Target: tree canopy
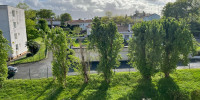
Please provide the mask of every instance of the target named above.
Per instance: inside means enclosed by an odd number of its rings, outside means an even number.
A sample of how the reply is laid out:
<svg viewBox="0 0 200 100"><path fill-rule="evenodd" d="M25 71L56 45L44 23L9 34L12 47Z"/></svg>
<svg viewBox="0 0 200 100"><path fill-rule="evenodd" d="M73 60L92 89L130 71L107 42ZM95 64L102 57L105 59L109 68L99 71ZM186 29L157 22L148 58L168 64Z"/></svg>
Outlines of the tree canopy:
<svg viewBox="0 0 200 100"><path fill-rule="evenodd" d="M67 38L68 34L64 32L61 28L55 28L54 30L53 28L51 32L48 32L47 40L45 41L49 44L47 45L52 51L53 55L52 68L53 72L53 76L55 76L57 80L61 85L65 87L66 85L66 77L69 70L69 68L71 68L75 67L78 63L79 62L75 55L74 51L71 49L69 49L69 41L71 41L69 37L68 36Z"/></svg>
<svg viewBox="0 0 200 100"><path fill-rule="evenodd" d="M25 3L20 3L22 2L18 3L16 7L19 8L26 10L29 10L31 8Z"/></svg>
<svg viewBox="0 0 200 100"><path fill-rule="evenodd" d="M44 18L50 18L56 14L51 10L47 9L39 9L41 10L37 11L37 17L42 18L46 19Z"/></svg>
<svg viewBox="0 0 200 100"><path fill-rule="evenodd" d="M159 21L145 22L144 22L134 25L133 29L133 33L134 35L130 41L129 44L129 56L131 65L136 67L140 72L145 79L150 79L154 74L160 70L160 71L164 72L166 77L169 77L169 73L176 69L178 61L183 63L186 64L188 63L188 55L194 51L194 39L192 34L190 33L189 26L184 20L179 20L179 21L173 18L164 18Z"/></svg>
<svg viewBox="0 0 200 100"><path fill-rule="evenodd" d="M96 17L93 21L91 34L89 38L90 44L90 48L97 50L98 54L99 52L100 62L98 66L98 70L99 72L103 72L104 78L107 83L109 83L112 76L112 68L118 67L120 63L118 60L120 57L120 55L118 54L123 46L123 39L121 34L117 32L117 27L115 23L111 21L107 23L102 23L102 21L98 18Z"/></svg>
<svg viewBox="0 0 200 100"><path fill-rule="evenodd" d="M9 44L8 46L8 42L3 36L3 34L1 30L0 31L0 58L1 56L0 63L0 89L2 86L4 81L7 77L8 70L7 66L8 52L10 48Z"/></svg>
<svg viewBox="0 0 200 100"><path fill-rule="evenodd" d="M61 19L61 25L64 25L66 21L68 21L72 20L72 18L70 14L69 13L65 13L60 15Z"/></svg>
<svg viewBox="0 0 200 100"><path fill-rule="evenodd" d="M134 25L132 30L134 35L133 36L129 43L129 56L131 65L139 70L142 75L144 79L151 79L151 75L152 77L157 71L158 73L161 62L161 54L163 49L162 48L162 43L165 35L162 26L163 25L156 21L151 21L153 22L144 22Z"/></svg>
<svg viewBox="0 0 200 100"><path fill-rule="evenodd" d="M178 19L176 20L183 19L187 20L190 25L190 29L192 33L196 36L200 35L200 28L197 27L200 25L199 19L200 13L200 1L198 0L177 0L177 1L173 3L169 3L164 7L162 12L165 17L172 17Z"/></svg>
<svg viewBox="0 0 200 100"><path fill-rule="evenodd" d="M48 24L46 20L44 19L39 19L38 21L38 25L40 29L41 29L45 32L47 32L49 28L48 29Z"/></svg>
<svg viewBox="0 0 200 100"><path fill-rule="evenodd" d="M189 26L186 21L182 20L178 21L172 18L169 18L161 20L165 34L165 36L163 42L164 51L163 52L162 59L163 59L161 67L161 71L165 73L165 77L169 77L169 73L176 69L177 68L177 64L178 62L182 62L183 64L187 64L189 60L188 61L188 56L190 52L191 54L193 50L194 52L194 47L193 43L194 39L192 34L191 33L189 29Z"/></svg>

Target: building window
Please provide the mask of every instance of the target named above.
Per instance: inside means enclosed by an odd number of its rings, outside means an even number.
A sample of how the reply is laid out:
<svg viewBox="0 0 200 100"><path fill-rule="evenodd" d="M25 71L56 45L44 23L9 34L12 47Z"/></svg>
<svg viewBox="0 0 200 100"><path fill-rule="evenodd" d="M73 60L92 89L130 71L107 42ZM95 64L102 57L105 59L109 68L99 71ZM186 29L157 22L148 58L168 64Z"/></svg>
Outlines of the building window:
<svg viewBox="0 0 200 100"><path fill-rule="evenodd" d="M17 39L17 33L14 34L15 39Z"/></svg>
<svg viewBox="0 0 200 100"><path fill-rule="evenodd" d="M16 22L13 22L14 28L16 28Z"/></svg>
<svg viewBox="0 0 200 100"><path fill-rule="evenodd" d="M16 11L12 10L12 16L15 17L15 12Z"/></svg>
<svg viewBox="0 0 200 100"><path fill-rule="evenodd" d="M16 50L20 49L19 48L17 43L16 46Z"/></svg>

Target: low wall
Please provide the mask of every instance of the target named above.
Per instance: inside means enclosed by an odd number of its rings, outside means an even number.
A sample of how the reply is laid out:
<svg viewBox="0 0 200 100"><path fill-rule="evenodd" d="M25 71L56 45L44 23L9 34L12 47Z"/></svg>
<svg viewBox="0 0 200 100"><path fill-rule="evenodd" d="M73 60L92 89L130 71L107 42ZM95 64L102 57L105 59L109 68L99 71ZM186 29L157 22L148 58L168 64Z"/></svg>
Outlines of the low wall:
<svg viewBox="0 0 200 100"><path fill-rule="evenodd" d="M92 50L88 50L85 48L83 48L84 56L87 62L88 60L91 61L99 61L99 55L97 51ZM119 54L121 55L122 59L119 60L121 61L127 61L128 59L127 55L128 53L128 48L126 47L125 46ZM73 49L75 52L76 57L79 57L81 60L81 57L80 48L73 48Z"/></svg>

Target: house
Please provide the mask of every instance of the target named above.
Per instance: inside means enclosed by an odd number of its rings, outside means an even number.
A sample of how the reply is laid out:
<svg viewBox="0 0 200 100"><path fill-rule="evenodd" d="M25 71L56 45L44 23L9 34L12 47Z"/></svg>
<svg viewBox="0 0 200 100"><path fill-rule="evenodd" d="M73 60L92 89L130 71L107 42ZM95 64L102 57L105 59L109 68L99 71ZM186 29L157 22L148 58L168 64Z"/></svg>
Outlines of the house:
<svg viewBox="0 0 200 100"><path fill-rule="evenodd" d="M155 14L145 13L144 10L141 14L140 12L136 10L134 15L130 17L135 21L150 21L155 19L156 20L160 19L160 16L159 15L154 13Z"/></svg>
<svg viewBox="0 0 200 100"><path fill-rule="evenodd" d="M87 30L87 26L91 25L92 21L93 20L73 20L65 22L65 24L69 24L71 26L78 26L83 30Z"/></svg>
<svg viewBox="0 0 200 100"><path fill-rule="evenodd" d="M61 26L61 21L58 20L46 19L48 23L48 25L50 28L52 24L53 27L59 26L57 27Z"/></svg>
<svg viewBox="0 0 200 100"><path fill-rule="evenodd" d="M161 17L157 14L151 14L149 15L144 17L143 20L146 21L159 20L160 18Z"/></svg>
<svg viewBox="0 0 200 100"><path fill-rule="evenodd" d="M128 40L130 40L128 39L132 37L132 33L133 33L131 30L132 25L130 24L127 26L122 26L118 25L117 28L118 26L118 32L121 33L125 41L126 40L127 41Z"/></svg>
<svg viewBox="0 0 200 100"><path fill-rule="evenodd" d="M131 30L132 25L130 24L127 26L122 25L124 26L118 25L117 24L118 30L118 32L121 33L125 41L126 40L130 40L128 39L132 37L132 33L133 33ZM87 28L87 35L89 36L91 33L91 25L88 25Z"/></svg>
<svg viewBox="0 0 200 100"><path fill-rule="evenodd" d="M27 43L27 37L25 23L25 17L24 10L22 9L17 8L6 5L0 5L0 29L1 31L2 29L3 35L9 42L10 47L12 48L12 53L11 51L7 52L9 53L9 58L15 58L27 52L26 41Z"/></svg>

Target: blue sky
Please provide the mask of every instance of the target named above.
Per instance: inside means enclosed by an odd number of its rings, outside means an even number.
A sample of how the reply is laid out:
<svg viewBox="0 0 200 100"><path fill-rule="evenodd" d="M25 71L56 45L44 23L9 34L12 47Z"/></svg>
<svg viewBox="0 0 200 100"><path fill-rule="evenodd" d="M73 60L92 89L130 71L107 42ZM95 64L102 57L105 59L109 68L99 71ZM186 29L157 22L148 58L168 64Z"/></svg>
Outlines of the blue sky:
<svg viewBox="0 0 200 100"><path fill-rule="evenodd" d="M147 13L154 13L161 14L161 11L165 4L166 4L169 2L175 2L175 0L0 0L0 5L6 5L15 6L20 2L24 2L28 4L32 9L37 9L35 10L42 9L50 9L52 10L58 15L66 12L71 14L73 18L74 19L83 18L81 19L87 18L85 19L91 18L95 16L104 16L104 15L106 11L110 11L113 12L113 15L126 15L124 14L130 15L134 14L134 13L136 9L140 11L140 12L144 11Z"/></svg>

